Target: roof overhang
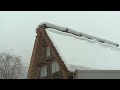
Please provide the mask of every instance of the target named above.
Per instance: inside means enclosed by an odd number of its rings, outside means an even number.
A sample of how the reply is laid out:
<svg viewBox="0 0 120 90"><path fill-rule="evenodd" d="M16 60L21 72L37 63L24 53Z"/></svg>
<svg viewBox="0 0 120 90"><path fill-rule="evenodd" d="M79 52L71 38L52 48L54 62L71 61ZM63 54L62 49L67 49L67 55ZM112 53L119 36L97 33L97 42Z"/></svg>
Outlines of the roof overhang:
<svg viewBox="0 0 120 90"><path fill-rule="evenodd" d="M43 23L42 23L38 26L36 30L37 30L41 27L45 28L43 29L50 28L63 32L68 33L81 37L83 37L90 40L94 40L98 42L103 44L107 44L111 45L115 47L119 47L119 44L105 39L100 38L90 35L80 32L78 32L72 29L65 27L63 27L49 23L45 22Z"/></svg>

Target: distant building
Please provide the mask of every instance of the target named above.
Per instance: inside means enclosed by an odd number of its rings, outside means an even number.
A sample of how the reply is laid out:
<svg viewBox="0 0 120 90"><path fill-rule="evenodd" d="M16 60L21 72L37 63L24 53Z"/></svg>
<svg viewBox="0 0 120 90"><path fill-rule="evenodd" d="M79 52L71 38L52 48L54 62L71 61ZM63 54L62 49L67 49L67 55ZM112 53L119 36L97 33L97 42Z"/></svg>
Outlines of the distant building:
<svg viewBox="0 0 120 90"><path fill-rule="evenodd" d="M74 79L120 79L120 70L76 70L74 73Z"/></svg>

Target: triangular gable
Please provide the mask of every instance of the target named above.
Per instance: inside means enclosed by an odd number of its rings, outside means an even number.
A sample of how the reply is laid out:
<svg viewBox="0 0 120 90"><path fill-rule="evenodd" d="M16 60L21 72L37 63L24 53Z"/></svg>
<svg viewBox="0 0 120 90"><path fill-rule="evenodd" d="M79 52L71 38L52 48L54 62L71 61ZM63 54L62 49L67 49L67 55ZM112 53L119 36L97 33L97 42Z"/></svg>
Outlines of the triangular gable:
<svg viewBox="0 0 120 90"><path fill-rule="evenodd" d="M45 27L39 27L41 28L37 29L37 35L34 47L32 56L31 60L28 74L28 78L37 78L38 75L37 75L39 71L39 70L38 66L39 68L39 63L43 62L42 61L42 58L46 57L45 56L44 52L43 54L44 51L42 51L43 47L44 47L48 46L46 47L49 48L54 58L54 59L58 64L62 73L62 76L67 79L71 77L71 74L68 70L64 63L59 55L59 54L53 44L46 32L44 28ZM46 58L47 60L47 57Z"/></svg>
<svg viewBox="0 0 120 90"><path fill-rule="evenodd" d="M70 72L69 73L68 69L61 58L56 48L51 40L47 34L45 30L42 30L41 32L44 38L47 43L48 47L50 48L51 52L53 55L60 68L62 73L65 79L66 78L71 78L72 76ZM40 29L39 28L39 30L40 30Z"/></svg>

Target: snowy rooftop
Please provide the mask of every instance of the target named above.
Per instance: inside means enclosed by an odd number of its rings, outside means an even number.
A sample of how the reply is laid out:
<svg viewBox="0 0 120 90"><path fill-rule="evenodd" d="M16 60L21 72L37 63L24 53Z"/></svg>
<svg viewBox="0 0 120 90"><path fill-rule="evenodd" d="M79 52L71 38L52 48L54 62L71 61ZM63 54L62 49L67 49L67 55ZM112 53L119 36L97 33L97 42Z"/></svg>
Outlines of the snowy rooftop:
<svg viewBox="0 0 120 90"><path fill-rule="evenodd" d="M77 69L82 70L114 70L120 70L119 66L120 64L120 63L116 63L120 61L120 49L116 47L113 47L110 45L98 42L93 40L89 40L85 38L77 37L79 36L71 35L70 33L60 32L62 31L58 31L54 30L57 28L51 29L52 28L47 28L46 31L53 43L60 55L62 59L68 68L69 70L73 71ZM64 29L63 27L62 29Z"/></svg>

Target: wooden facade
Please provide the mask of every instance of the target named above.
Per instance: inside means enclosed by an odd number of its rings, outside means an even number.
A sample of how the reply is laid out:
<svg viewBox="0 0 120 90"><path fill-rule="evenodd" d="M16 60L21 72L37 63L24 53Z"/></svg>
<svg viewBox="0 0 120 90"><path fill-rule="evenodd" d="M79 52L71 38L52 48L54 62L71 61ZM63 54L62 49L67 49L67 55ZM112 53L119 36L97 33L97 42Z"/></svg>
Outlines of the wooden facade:
<svg viewBox="0 0 120 90"><path fill-rule="evenodd" d="M36 30L36 32L37 34L34 46L32 55L30 64L28 74L28 79L70 79L72 78L72 74L67 68L63 61L59 55L59 54L54 46L54 45L47 34L45 30L45 26L44 25L40 27Z"/></svg>

